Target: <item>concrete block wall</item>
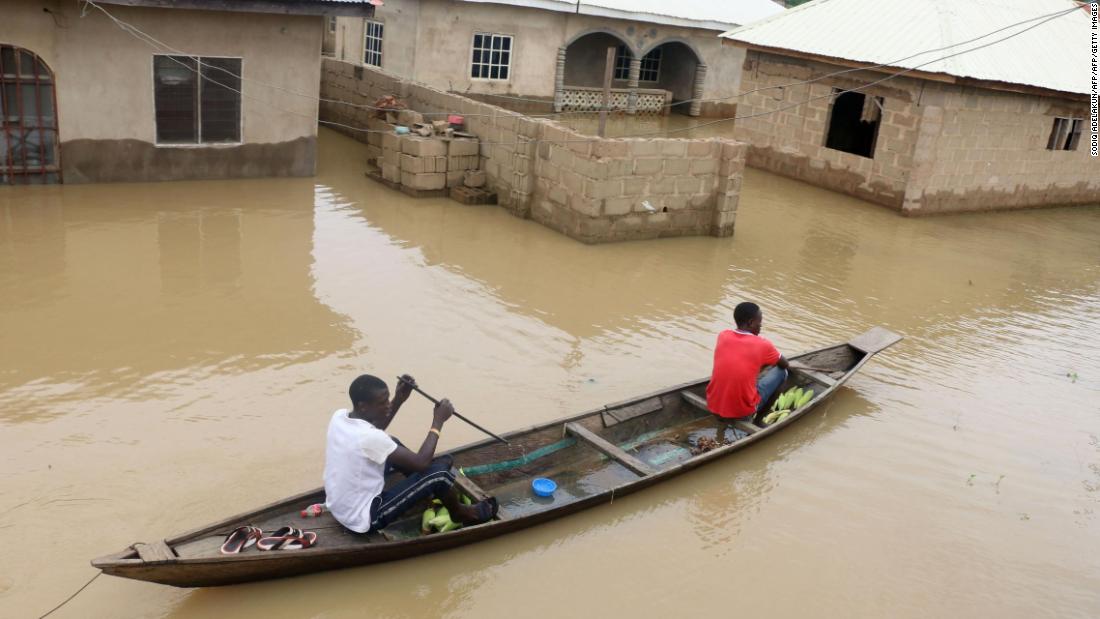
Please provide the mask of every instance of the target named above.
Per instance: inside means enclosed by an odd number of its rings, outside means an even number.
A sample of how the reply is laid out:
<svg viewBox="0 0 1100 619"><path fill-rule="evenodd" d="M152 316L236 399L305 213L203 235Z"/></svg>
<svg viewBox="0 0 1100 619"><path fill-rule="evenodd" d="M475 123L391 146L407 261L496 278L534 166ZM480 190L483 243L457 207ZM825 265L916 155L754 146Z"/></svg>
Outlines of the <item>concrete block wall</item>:
<svg viewBox="0 0 1100 619"><path fill-rule="evenodd" d="M745 144L726 139L604 139L577 133L550 120L538 119L401 79L371 68L325 58L322 73L321 98L363 105L392 93L429 119L442 118L445 113L462 113L468 131L480 138L480 168L486 172L488 186L497 193L498 203L519 217L528 217L579 240L589 243L686 235L730 236L733 232L746 154ZM372 110L322 101L320 118L355 127L377 126ZM380 148L384 133L366 133L334 126L339 131Z"/></svg>
<svg viewBox="0 0 1100 619"><path fill-rule="evenodd" d="M923 94L920 133L903 209L907 214L921 214L1082 204L1100 204L1100 159L1090 156L1087 125L1089 111L1087 102L931 83ZM1056 117L1082 119L1086 122L1077 151L1049 150L1046 146Z"/></svg>
<svg viewBox="0 0 1100 619"><path fill-rule="evenodd" d="M739 97L735 138L750 143L747 164L897 209L902 208L917 135L917 127L920 111L916 103L920 87L916 80L900 78L862 90L868 95L884 97L883 109L873 157L869 158L825 147L833 88L848 89L864 85L883 76L866 72L855 72L797 86L785 86L840 70L835 66L749 50L742 72L742 91L766 89ZM808 104L794 105L812 98Z"/></svg>

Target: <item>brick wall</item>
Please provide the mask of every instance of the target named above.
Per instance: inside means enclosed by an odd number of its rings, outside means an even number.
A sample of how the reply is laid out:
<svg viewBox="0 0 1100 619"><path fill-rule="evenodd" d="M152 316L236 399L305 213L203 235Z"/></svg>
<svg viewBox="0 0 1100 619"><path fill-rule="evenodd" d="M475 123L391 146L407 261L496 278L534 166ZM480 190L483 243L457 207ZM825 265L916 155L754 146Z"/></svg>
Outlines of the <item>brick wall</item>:
<svg viewBox="0 0 1100 619"><path fill-rule="evenodd" d="M1089 154L1088 102L946 85L929 85L922 97L922 115L914 165L906 192L904 208L907 213L920 214L1081 204L1100 204L1100 160ZM1086 123L1077 150L1046 150L1055 117L1082 118Z"/></svg>
<svg viewBox="0 0 1100 619"><path fill-rule="evenodd" d="M912 215L999 209L1100 203L1100 159L1090 157L1086 134L1075 152L1045 149L1055 116L1088 119L1087 102L1015 93L902 77L860 90L868 95L884 97L883 110L873 158L863 157L825 147L833 88L847 89L862 87L886 75L858 70L806 85L785 86L845 69L838 66L750 50L747 55L742 78L743 91L769 88L740 97L735 137L750 144L747 164L897 209ZM800 106L792 105L811 98L816 100Z"/></svg>
<svg viewBox="0 0 1100 619"><path fill-rule="evenodd" d="M448 112L464 114L467 131L479 137L481 169L485 170L489 187L497 193L498 203L520 217L528 217L579 240L590 243L687 235L732 236L746 153L744 144L726 139L602 139L577 133L548 119L538 119L408 81L371 68L330 59L323 60L321 94L322 98L368 106L384 95L395 95L416 111L427 114ZM362 128L380 128L372 110L322 101L320 119ZM374 134L334 126L333 128L380 149L384 130Z"/></svg>
<svg viewBox="0 0 1100 619"><path fill-rule="evenodd" d="M887 206L901 209L917 136L918 109L915 102L920 86L915 80L900 78L862 90L866 95L883 97L883 109L873 157L869 158L825 147L833 88L848 89L864 85L884 75L867 72L853 72L805 85L780 87L796 82L808 80L842 68L816 62L751 51L747 54L742 76L742 91L769 88L738 98L735 138L749 143L748 164ZM793 105L811 98L815 100L800 106Z"/></svg>

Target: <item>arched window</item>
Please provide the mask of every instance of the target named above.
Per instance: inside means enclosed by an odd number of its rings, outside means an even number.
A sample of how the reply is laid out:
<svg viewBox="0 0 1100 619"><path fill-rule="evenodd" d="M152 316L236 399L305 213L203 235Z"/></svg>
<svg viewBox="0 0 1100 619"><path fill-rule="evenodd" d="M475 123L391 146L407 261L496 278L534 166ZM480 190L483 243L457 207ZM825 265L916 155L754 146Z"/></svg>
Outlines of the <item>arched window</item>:
<svg viewBox="0 0 1100 619"><path fill-rule="evenodd" d="M61 182L58 149L57 115L53 73L36 54L14 46L0 45L0 184L45 184Z"/></svg>

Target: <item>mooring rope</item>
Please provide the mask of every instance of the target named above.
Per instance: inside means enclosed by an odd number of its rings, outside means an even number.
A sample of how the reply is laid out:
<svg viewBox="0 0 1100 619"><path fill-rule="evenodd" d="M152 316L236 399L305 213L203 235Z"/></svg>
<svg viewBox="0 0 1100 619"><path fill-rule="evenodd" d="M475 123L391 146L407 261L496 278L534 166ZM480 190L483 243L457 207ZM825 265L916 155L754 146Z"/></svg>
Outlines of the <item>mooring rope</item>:
<svg viewBox="0 0 1100 619"><path fill-rule="evenodd" d="M93 582L98 577L104 573L102 572L98 572L81 587L66 599L45 614L39 617L39 619L44 619L59 609L73 599Z"/></svg>

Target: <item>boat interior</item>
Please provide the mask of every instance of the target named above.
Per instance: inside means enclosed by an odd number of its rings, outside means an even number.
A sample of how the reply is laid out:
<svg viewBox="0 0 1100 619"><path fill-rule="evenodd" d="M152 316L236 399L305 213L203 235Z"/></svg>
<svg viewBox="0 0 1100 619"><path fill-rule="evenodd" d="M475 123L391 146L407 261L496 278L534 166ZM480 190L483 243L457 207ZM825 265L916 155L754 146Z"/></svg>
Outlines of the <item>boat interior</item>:
<svg viewBox="0 0 1100 619"><path fill-rule="evenodd" d="M759 414L752 423L725 421L705 409L705 380L611 405L568 419L506 434L509 444L486 440L452 453L459 471L457 487L474 501L490 496L496 497L500 508L496 520L519 519L598 495L608 493L641 479L667 471L707 452L732 449L765 429ZM381 531L358 535L343 528L328 512L305 520L299 513L309 505L324 502L323 490L316 490L178 537L151 544L135 544L132 553L117 558L150 560L220 558L219 549L229 531L248 523L269 532L288 525L319 533L316 547L298 552L408 540L420 537L421 514L427 503ZM841 383L859 366L866 353L845 343L791 358L801 367L793 368L777 395L795 386L814 390L813 399L782 421L766 428L786 425L821 400L827 392ZM535 496L530 482L537 477L551 478L558 486L551 497ZM399 473L387 477L387 484L398 482ZM251 547L246 553L260 552Z"/></svg>

